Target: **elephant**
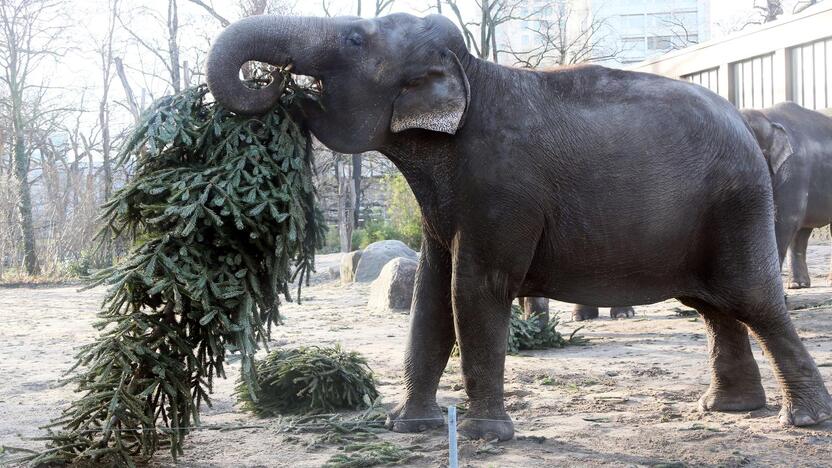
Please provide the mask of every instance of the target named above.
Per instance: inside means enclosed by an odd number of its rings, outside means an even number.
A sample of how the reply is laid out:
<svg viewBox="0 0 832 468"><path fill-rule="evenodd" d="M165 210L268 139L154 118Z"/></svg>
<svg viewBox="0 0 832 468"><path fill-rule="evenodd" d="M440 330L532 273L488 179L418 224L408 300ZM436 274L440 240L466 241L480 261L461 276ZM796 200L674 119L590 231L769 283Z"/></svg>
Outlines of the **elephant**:
<svg viewBox="0 0 832 468"><path fill-rule="evenodd" d="M812 230L832 224L832 119L821 113L804 108L793 102L785 102L763 110L746 109L741 112L752 130L762 150L771 172L775 210L775 229L781 266L789 249L791 261L791 277L788 287L794 289L811 287L811 282L806 260L806 250ZM832 266L831 264L827 283L832 287Z"/></svg>
<svg viewBox="0 0 832 468"><path fill-rule="evenodd" d="M326 146L341 153L381 152L398 167L413 191L422 211L423 236L404 360L404 399L388 412L387 427L397 432L415 432L443 426L444 418L435 396L455 340L460 346L460 365L469 407L457 428L462 437L507 440L514 436L514 425L504 406L504 375L511 304L516 297L542 297L590 305L639 305L675 298L701 312L709 337L711 383L699 401L700 410L745 411L765 406L766 398L749 340L750 329L771 361L782 392L781 424L803 426L826 420L832 415L832 401L813 359L802 344L786 310L775 238L771 181L760 148L737 108L702 86L653 75L589 65L543 70L512 68L479 59L468 51L463 35L451 20L440 15L393 14L373 19L266 16L248 17L228 26L216 38L205 61L208 87L217 101L239 115L257 115L273 108L281 92L278 82L253 90L239 80L239 68L250 59L292 68L292 72L319 80L320 96L300 101L299 120Z"/></svg>

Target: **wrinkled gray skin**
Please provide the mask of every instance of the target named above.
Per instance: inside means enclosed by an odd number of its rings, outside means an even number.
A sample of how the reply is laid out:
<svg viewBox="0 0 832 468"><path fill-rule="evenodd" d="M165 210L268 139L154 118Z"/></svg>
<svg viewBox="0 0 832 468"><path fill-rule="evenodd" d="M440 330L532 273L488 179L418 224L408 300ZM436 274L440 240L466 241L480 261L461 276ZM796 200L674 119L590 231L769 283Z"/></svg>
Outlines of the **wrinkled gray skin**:
<svg viewBox="0 0 832 468"><path fill-rule="evenodd" d="M292 62L296 73L318 77L323 84L322 109L310 102L303 109L311 132L333 150L345 153L379 150L395 163L409 183L422 209L424 237L411 313L410 333L404 363L405 399L389 413L388 426L398 432L414 432L444 424L435 393L455 339L460 343L462 373L470 407L458 429L466 437L510 439L515 431L503 403L504 367L511 302L518 296L544 297L590 305L648 304L675 297L702 313L710 336L712 381L699 406L704 410L748 410L764 406L765 397L746 331L750 329L770 358L782 390L781 423L806 426L831 417L830 397L813 361L804 348L786 312L773 226L772 190L767 167L754 138L737 110L722 98L697 85L646 74L589 66L536 71L508 68L477 59L466 50L460 31L445 17L396 14L375 19L251 17L229 26L216 40L207 60L207 83L218 101L242 114L256 114L272 107L277 90L251 91L238 81L239 66L251 59L282 65Z"/></svg>
<svg viewBox="0 0 832 468"><path fill-rule="evenodd" d="M807 288L812 286L806 260L806 251L809 238L813 229L824 227L832 223L832 118L817 112L806 109L792 102L786 102L761 110L742 110L743 115L751 127L769 165L772 175L775 210L775 228L781 265L789 248L791 255L791 273L790 288ZM827 282L832 286L832 265Z"/></svg>
<svg viewBox="0 0 832 468"><path fill-rule="evenodd" d="M759 110L747 109L741 112L751 127L772 173L773 192L775 208L775 230L781 267L788 249L791 256L791 278L789 284L790 289L809 288L811 283L806 256L806 249L813 229L825 227L832 222L832 118L821 113L804 108L792 102L785 102L768 109ZM577 321L598 318L598 308L593 306L576 305L572 315ZM634 315L632 307L613 307L611 311L611 318L628 318ZM832 287L832 267L831 263L827 283Z"/></svg>

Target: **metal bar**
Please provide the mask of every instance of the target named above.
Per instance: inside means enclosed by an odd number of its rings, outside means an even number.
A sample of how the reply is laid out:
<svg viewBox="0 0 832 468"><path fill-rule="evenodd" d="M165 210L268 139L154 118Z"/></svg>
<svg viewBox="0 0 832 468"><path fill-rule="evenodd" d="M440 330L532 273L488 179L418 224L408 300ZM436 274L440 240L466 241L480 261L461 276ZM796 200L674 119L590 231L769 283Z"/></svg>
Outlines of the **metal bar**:
<svg viewBox="0 0 832 468"><path fill-rule="evenodd" d="M448 429L449 451L449 468L458 468L458 455L457 432L457 413L455 405L448 406Z"/></svg>

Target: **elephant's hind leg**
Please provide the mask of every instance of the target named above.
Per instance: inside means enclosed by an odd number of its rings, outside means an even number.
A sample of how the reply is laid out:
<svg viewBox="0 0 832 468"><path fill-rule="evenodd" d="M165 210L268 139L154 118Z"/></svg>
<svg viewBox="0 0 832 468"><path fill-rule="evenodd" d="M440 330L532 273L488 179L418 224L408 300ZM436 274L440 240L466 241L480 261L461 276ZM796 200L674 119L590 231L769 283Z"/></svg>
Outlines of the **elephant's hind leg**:
<svg viewBox="0 0 832 468"><path fill-rule="evenodd" d="M700 411L747 411L763 407L766 401L765 393L761 383L759 370L752 353L746 326L735 319L719 312L709 305L697 300L681 298L684 304L697 309L703 318L707 329L709 354L711 370L711 381L708 389L699 400Z"/></svg>
<svg viewBox="0 0 832 468"><path fill-rule="evenodd" d="M575 304L573 311L573 320L580 321L599 318L599 311L598 307L579 304ZM610 317L614 319L631 318L635 316L635 312L633 306L617 306L610 308Z"/></svg>
<svg viewBox="0 0 832 468"><path fill-rule="evenodd" d="M575 304L573 311L573 319L576 321L581 321L595 319L599 317L599 312L598 307L578 304Z"/></svg>
<svg viewBox="0 0 832 468"><path fill-rule="evenodd" d="M770 232L770 212L762 205L736 203L736 198L730 212L723 213L721 219L737 219L738 206L745 208L741 213L746 222L740 230L730 224L718 225L711 230L715 235L710 265L700 277L705 290L703 299L724 317L729 317L744 323L763 349L780 384L783 404L780 413L780 422L785 425L811 425L830 418L832 414L832 401L815 363L801 341L790 319L785 303L777 256L774 250L774 239L761 237L760 233ZM741 331L735 328L733 335L738 342ZM741 352L748 358L748 349ZM718 331L714 336L719 341Z"/></svg>
<svg viewBox="0 0 832 468"><path fill-rule="evenodd" d="M635 316L635 312L633 306L620 306L616 307L610 307L610 316L614 319L631 318Z"/></svg>
<svg viewBox="0 0 832 468"><path fill-rule="evenodd" d="M764 349L767 357L771 362L783 394L783 403L780 413L780 422L784 425L793 425L800 426L816 424L832 417L832 401L816 365L801 341L789 317L783 300L776 301L779 291L771 295L771 299L763 303L748 302L738 318L746 324Z"/></svg>
<svg viewBox="0 0 832 468"><path fill-rule="evenodd" d="M807 264L806 253L809 238L813 228L803 228L797 232L790 246L791 270L791 280L789 284L790 289L810 288L811 282Z"/></svg>
<svg viewBox="0 0 832 468"><path fill-rule="evenodd" d="M405 356L404 368L405 400L393 409L388 416L386 426L395 432L419 432L444 425L443 414L436 401L436 394L439 381L448 360L454 341L454 329L450 294L451 276L450 255L428 239L424 239L422 246L422 254L416 276L414 298L411 310L410 330Z"/></svg>

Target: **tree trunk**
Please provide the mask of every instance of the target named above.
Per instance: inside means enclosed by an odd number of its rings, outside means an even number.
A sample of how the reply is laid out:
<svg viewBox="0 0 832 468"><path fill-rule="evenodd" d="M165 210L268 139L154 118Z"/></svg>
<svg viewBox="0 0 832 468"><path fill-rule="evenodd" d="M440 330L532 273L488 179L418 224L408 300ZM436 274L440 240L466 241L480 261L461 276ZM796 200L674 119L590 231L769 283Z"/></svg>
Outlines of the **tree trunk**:
<svg viewBox="0 0 832 468"><path fill-rule="evenodd" d="M111 195L113 182L112 177L112 172L110 159L111 153L111 145L107 99L107 86L105 82L105 89L104 94L99 106L99 121L101 126L102 152L104 180L104 202L108 201Z"/></svg>
<svg viewBox="0 0 832 468"><path fill-rule="evenodd" d="M24 266L28 275L36 275L40 273L40 269L36 251L31 196L30 186L28 180L29 161L26 152L22 124L22 117L16 115L14 119L14 134L15 138L14 147L15 173L18 184L19 197L18 208L24 247ZM15 113L19 113L19 108Z"/></svg>
<svg viewBox="0 0 832 468"><path fill-rule="evenodd" d="M140 116L140 109L132 89L127 78L121 58L115 56L114 61L116 70L125 93L127 102L131 115L133 116L134 122L138 123Z"/></svg>
<svg viewBox="0 0 832 468"><path fill-rule="evenodd" d="M361 198L362 164L363 154L352 154L352 169L353 197L354 201L353 208L353 226L355 227L359 226L359 222L361 205Z"/></svg>
<svg viewBox="0 0 832 468"><path fill-rule="evenodd" d="M169 0L168 11L168 36L170 60L170 65L171 81L174 92L177 93L181 91L181 86L180 63L179 64L180 53L177 40L178 30L178 9L176 0Z"/></svg>
<svg viewBox="0 0 832 468"><path fill-rule="evenodd" d="M340 247L341 252L348 252L352 250L352 235L354 227L354 198L350 166L345 163L344 158L339 156L336 160L336 172L338 180L338 220Z"/></svg>

